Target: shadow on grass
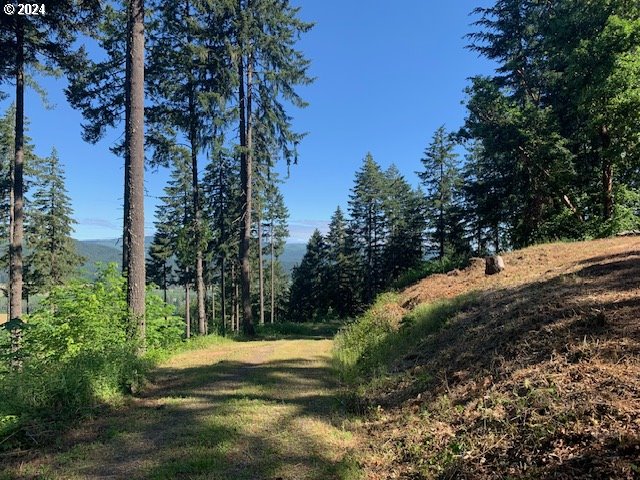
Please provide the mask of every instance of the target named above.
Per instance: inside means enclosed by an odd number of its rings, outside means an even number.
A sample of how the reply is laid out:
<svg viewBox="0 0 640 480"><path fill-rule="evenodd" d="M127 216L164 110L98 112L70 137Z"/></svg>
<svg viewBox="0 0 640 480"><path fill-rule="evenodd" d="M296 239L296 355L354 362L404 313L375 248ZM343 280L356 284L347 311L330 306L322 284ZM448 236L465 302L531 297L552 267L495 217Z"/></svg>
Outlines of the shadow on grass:
<svg viewBox="0 0 640 480"><path fill-rule="evenodd" d="M144 392L129 406L108 416L95 419L88 428L73 432L59 444L52 473L62 472L88 478L217 479L358 479L356 466L332 445L336 436L345 435L335 424L343 419L340 403L335 393L336 382L326 357L309 357L254 363L250 361L222 361L216 364L183 369L162 368L157 371L154 385Z"/></svg>

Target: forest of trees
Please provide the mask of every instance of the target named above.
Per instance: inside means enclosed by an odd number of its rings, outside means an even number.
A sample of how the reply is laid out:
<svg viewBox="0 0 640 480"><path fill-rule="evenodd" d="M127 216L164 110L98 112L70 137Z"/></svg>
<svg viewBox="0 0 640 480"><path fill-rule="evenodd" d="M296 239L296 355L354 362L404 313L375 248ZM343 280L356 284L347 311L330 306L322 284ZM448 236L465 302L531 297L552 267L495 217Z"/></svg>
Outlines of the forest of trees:
<svg viewBox="0 0 640 480"><path fill-rule="evenodd" d="M2 16L0 27L0 80L4 86L15 85L15 106L6 116L13 116L13 125L6 125L3 169L11 174L3 178L3 219L8 224L3 236L8 244L10 327L19 331L22 320L22 304L28 290L52 288L52 278L61 278L59 272L44 273L25 264L27 244L43 245L34 235L46 227L29 225L25 231L25 170L28 166L29 147L24 136L24 85L38 85L24 71L39 70L40 74L67 75L67 101L83 113L82 138L95 144L110 129L124 128L124 134L111 150L124 159L123 273L127 280L127 304L141 340L145 335L145 284L154 282L163 288L175 283L196 291L195 324L199 334L206 334L215 315L215 295L224 321L215 326L224 331L226 325L254 334L254 310L260 324L282 314L287 280L278 261L287 235L287 214L274 165L281 159L289 164L296 160L296 147L302 135L294 131L288 108L306 106L295 87L312 82L306 73L309 63L295 47L298 37L313 26L298 19L298 10L285 1L265 0L157 2L76 2L69 0L50 5L46 16ZM173 174L155 218L157 229L149 260L144 253L144 154L150 166L170 168ZM76 40L89 35L103 51L94 59ZM53 153L47 175L56 176L60 170ZM68 205L57 208L55 215L69 216ZM69 235L71 227L55 231L59 235ZM187 307L187 337L190 333L189 311ZM64 263L72 271L77 260ZM33 211L44 208L34 200Z"/></svg>
<svg viewBox="0 0 640 480"><path fill-rule="evenodd" d="M640 227L640 4L626 0L582 2L563 0L544 2L521 0L498 0L493 7L476 9L475 31L468 36L469 48L496 63L496 74L471 78L466 94L466 118L461 128L448 132L444 126L436 131L416 168L423 190L413 191L394 166L384 173L369 155L355 178L347 218L337 209L326 237L316 232L310 242L304 259L293 275L290 310L294 318L324 317L329 311L341 316L357 313L381 291L432 272L463 265L464 259L547 241L597 238Z"/></svg>

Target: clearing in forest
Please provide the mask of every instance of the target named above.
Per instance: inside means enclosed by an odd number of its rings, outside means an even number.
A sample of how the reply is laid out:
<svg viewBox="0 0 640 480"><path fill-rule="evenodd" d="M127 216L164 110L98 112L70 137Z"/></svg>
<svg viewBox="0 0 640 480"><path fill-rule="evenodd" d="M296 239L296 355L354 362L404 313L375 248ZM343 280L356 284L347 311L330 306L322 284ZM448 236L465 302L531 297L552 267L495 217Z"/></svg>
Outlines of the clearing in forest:
<svg viewBox="0 0 640 480"><path fill-rule="evenodd" d="M348 455L354 440L342 427L343 418L339 413L336 384L330 366L331 339L306 339L226 343L203 350L191 351L176 356L156 370L152 385L126 405L107 415L101 415L65 435L56 446L28 455L0 474L0 478L81 479L85 478L214 479L349 479L358 474Z"/></svg>

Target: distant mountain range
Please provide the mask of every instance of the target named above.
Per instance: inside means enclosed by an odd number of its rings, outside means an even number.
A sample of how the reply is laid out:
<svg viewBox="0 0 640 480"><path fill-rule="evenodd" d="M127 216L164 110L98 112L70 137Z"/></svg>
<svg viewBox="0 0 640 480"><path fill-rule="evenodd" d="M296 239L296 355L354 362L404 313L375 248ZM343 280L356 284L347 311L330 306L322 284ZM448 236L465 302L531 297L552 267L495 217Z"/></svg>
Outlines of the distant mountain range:
<svg viewBox="0 0 640 480"><path fill-rule="evenodd" d="M81 271L89 278L94 278L97 270L97 264L106 264L114 262L121 266L122 248L121 239L104 239L102 240L75 240L77 251L81 255L86 259ZM306 250L306 244L300 243L287 243L281 256L280 261L285 271L291 272L294 266L300 263ZM5 283L8 281L6 272L0 270L0 283ZM152 242L153 237L149 236L145 238L145 249L147 252Z"/></svg>
<svg viewBox="0 0 640 480"><path fill-rule="evenodd" d="M122 249L121 239L105 239L103 240L76 240L76 247L79 254L85 257L86 261L82 269L88 276L93 277L97 269L95 264L100 263L105 264L113 262L121 265ZM289 273L297 263L299 264L306 250L306 245L301 243L287 243L280 259L284 269ZM149 236L145 238L145 249L147 252L152 242L153 237Z"/></svg>

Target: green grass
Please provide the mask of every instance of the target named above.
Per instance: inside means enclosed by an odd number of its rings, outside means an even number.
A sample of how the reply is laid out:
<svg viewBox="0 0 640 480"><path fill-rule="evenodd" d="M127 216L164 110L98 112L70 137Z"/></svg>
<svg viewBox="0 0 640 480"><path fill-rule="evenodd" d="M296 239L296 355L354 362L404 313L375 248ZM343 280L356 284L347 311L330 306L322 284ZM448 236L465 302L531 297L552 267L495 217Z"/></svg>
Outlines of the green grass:
<svg viewBox="0 0 640 480"><path fill-rule="evenodd" d="M444 273L457 269L462 269L468 266L469 262L469 258L465 256L450 257L446 256L441 260L428 260L415 267L408 270L399 276L393 283L392 288L395 290L401 290L433 274Z"/></svg>
<svg viewBox="0 0 640 480"><path fill-rule="evenodd" d="M306 322L304 323L290 322L270 324L266 324L257 328L257 334L258 338L272 340L290 338L333 338L345 322L337 320L332 320L324 322Z"/></svg>
<svg viewBox="0 0 640 480"><path fill-rule="evenodd" d="M361 468L354 457L355 436L344 428L345 416L338 399L339 387L331 367L331 340L309 338L305 339L246 342L227 341L209 348L186 351L169 359L154 371L154 384L140 397L105 415L98 415L70 433L69 437L83 440L67 442L61 438L54 451L39 452L35 448L25 461L21 459L0 467L0 478L23 478L26 474L44 478L93 478L105 476L158 479L179 478L221 480L231 479L362 480Z"/></svg>
<svg viewBox="0 0 640 480"><path fill-rule="evenodd" d="M398 322L393 304L397 302L398 295L394 294L385 294L379 297L373 306L352 324L343 329L336 337L334 352L334 358L343 379L352 384L371 382L385 375L391 366L415 349L424 338L441 330L462 309L474 302L476 295L472 293L446 300L418 305Z"/></svg>

